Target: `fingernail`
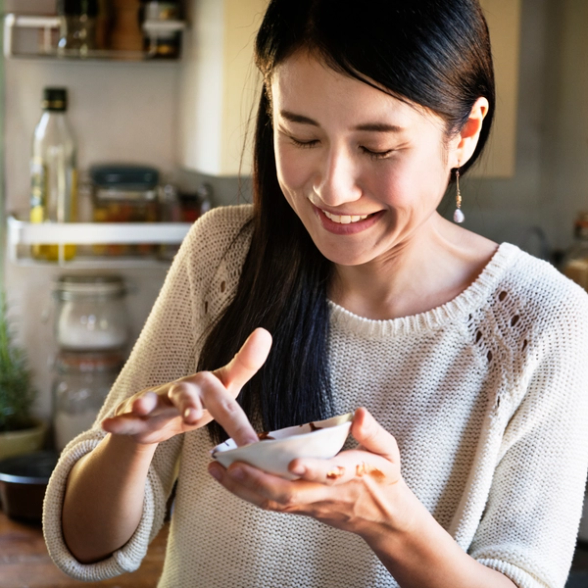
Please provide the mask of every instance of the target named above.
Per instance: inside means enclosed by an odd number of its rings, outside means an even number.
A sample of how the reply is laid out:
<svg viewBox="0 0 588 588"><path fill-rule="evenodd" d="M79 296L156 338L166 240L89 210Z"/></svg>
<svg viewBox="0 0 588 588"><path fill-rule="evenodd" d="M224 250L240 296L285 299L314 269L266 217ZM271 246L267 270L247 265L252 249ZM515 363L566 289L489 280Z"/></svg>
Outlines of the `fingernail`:
<svg viewBox="0 0 588 588"><path fill-rule="evenodd" d="M289 469L292 474L301 476L302 475L306 472L306 468L299 464Z"/></svg>
<svg viewBox="0 0 588 588"><path fill-rule="evenodd" d="M195 422L196 418L196 412L193 408L188 408L184 411L183 416L185 421Z"/></svg>

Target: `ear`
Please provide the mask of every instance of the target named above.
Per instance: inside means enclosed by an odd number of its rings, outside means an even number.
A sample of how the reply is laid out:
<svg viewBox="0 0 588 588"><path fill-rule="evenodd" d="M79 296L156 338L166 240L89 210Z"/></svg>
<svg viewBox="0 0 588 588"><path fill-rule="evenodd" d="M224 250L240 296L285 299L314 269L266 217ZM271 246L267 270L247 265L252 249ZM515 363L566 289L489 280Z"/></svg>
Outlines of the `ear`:
<svg viewBox="0 0 588 588"><path fill-rule="evenodd" d="M457 143L453 152L453 157L452 168L457 168L462 166L472 157L478 142L484 119L489 109L489 105L488 100L484 97L479 97L474 104L471 110L468 118L461 130L453 140Z"/></svg>

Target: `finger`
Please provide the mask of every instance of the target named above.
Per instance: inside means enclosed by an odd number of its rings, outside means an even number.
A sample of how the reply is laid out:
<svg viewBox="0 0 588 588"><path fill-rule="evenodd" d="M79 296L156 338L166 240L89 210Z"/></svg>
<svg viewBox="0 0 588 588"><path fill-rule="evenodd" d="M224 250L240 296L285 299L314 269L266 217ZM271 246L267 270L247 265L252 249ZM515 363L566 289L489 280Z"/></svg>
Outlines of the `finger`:
<svg viewBox="0 0 588 588"><path fill-rule="evenodd" d="M271 510L278 511L279 507L278 503L269 500L260 494L246 487L237 480L229 475L226 469L216 462L211 462L208 467L209 473L226 489L241 499L246 501L256 506L265 510Z"/></svg>
<svg viewBox="0 0 588 588"><path fill-rule="evenodd" d="M365 408L358 408L355 412L351 428L351 432L353 436L360 444L362 448L370 452L381 456L395 463L399 463L400 459L398 447L395 438L383 428Z"/></svg>
<svg viewBox="0 0 588 588"><path fill-rule="evenodd" d="M211 372L201 372L188 382L183 382L182 386L186 394L182 401L183 414L185 415L186 408L196 408L200 406L208 412L209 416L218 422L235 442L239 446L259 441L258 437L243 409L216 376Z"/></svg>
<svg viewBox="0 0 588 588"><path fill-rule="evenodd" d="M384 457L360 450L349 450L341 453L334 458L328 460L322 459L300 458L293 460L289 465L289 471L298 476L303 480L330 485L343 484L352 480L369 476L378 482L394 481L397 477L397 466Z"/></svg>
<svg viewBox="0 0 588 588"><path fill-rule="evenodd" d="M271 348L272 342L272 338L270 334L267 330L260 328L256 328L248 338L232 360L225 366L219 369L214 372L227 389L233 392L238 392L255 374L264 364Z"/></svg>
<svg viewBox="0 0 588 588"><path fill-rule="evenodd" d="M204 409L201 399L201 387L197 384L203 380L201 374L197 374L189 380L183 380L173 383L167 391L166 398L171 402L183 419L186 424L194 424L204 417Z"/></svg>
<svg viewBox="0 0 588 588"><path fill-rule="evenodd" d="M214 462L209 465L209 472L227 489L241 498L267 510L295 513L303 513L309 505L329 498L329 490L326 486L302 481L290 481L266 472L242 462L234 463L227 469Z"/></svg>
<svg viewBox="0 0 588 588"><path fill-rule="evenodd" d="M202 389L202 398L206 408L212 416L224 429L227 433L235 442L239 446L257 442L259 439L244 410L222 384L213 374L209 374L210 378L207 386Z"/></svg>
<svg viewBox="0 0 588 588"><path fill-rule="evenodd" d="M158 408L158 406L166 399L152 391L148 391L134 400L131 406L131 412L140 415L145 416L151 413ZM169 404L168 400L167 404Z"/></svg>
<svg viewBox="0 0 588 588"><path fill-rule="evenodd" d="M161 428L172 419L178 417L176 409L172 407L156 415L151 415L147 417L139 416L131 413L127 413L104 419L101 424L102 428L107 432L120 435L135 435L149 433Z"/></svg>

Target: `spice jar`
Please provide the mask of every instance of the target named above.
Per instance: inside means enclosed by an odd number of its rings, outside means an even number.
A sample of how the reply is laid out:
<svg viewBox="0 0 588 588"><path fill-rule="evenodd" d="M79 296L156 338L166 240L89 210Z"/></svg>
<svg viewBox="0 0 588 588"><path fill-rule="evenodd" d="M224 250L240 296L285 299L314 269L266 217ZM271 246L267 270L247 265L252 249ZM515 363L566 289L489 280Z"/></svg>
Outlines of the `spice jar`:
<svg viewBox="0 0 588 588"><path fill-rule="evenodd" d="M98 0L59 0L58 5L58 13L60 16L60 38L58 44L59 53L64 53L67 49L81 56L86 56L89 51L96 49L96 20L98 13Z"/></svg>
<svg viewBox="0 0 588 588"><path fill-rule="evenodd" d="M564 274L588 291L588 212L580 212L577 216L574 225L574 229L575 241L562 260L561 269Z"/></svg>
<svg viewBox="0 0 588 588"><path fill-rule="evenodd" d="M93 222L105 222L112 223L159 222L159 210L157 185L159 180L159 172L154 168L146 166L126 165L95 165L90 170L93 194ZM156 245L145 243L137 244L116 244L94 245L93 250L95 254L109 256L148 256L154 254L156 250Z"/></svg>
<svg viewBox="0 0 588 588"><path fill-rule="evenodd" d="M143 48L149 58L178 58L180 53L180 33L176 30L165 30L164 26L166 22L178 20L180 17L180 7L178 1L151 1L147 0L142 3L142 10L143 20L152 23L160 24L157 31L144 30L143 43Z"/></svg>
<svg viewBox="0 0 588 588"><path fill-rule="evenodd" d="M127 344L129 336L128 314L125 303L126 289L124 282L120 277L111 275L66 275L59 278L54 293L58 306L55 323L55 333L58 344L62 349L84 351L121 349Z"/></svg>
<svg viewBox="0 0 588 588"><path fill-rule="evenodd" d="M211 206L212 187L208 184L203 182L195 192L188 192L179 190L174 184L165 184L160 190L160 208L161 220L164 222L174 222L193 223L203 214L210 210ZM162 244L159 250L159 258L168 261L172 260L179 249L180 245Z"/></svg>
<svg viewBox="0 0 588 588"><path fill-rule="evenodd" d="M55 375L52 388L54 437L56 447L60 452L74 437L91 428L107 395L123 365L124 358L121 352L101 352L95 353L62 351L57 356L54 367Z"/></svg>

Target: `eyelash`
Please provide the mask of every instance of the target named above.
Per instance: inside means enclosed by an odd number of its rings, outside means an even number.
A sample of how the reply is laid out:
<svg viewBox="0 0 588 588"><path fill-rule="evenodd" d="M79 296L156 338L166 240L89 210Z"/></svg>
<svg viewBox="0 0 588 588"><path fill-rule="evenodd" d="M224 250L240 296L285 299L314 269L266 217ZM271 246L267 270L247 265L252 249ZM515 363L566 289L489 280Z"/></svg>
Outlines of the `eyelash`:
<svg viewBox="0 0 588 588"><path fill-rule="evenodd" d="M372 159L377 160L384 159L390 155L394 151L392 149L380 152L375 152L368 149L366 147L360 146L361 151ZM311 148L319 142L317 140L305 141L300 141L290 136L290 139L294 145L300 148L306 149Z"/></svg>
<svg viewBox="0 0 588 588"><path fill-rule="evenodd" d="M362 146L360 149L371 158L376 160L383 159L384 159L390 155L394 150L392 150L392 149L380 152L375 152L368 149Z"/></svg>

